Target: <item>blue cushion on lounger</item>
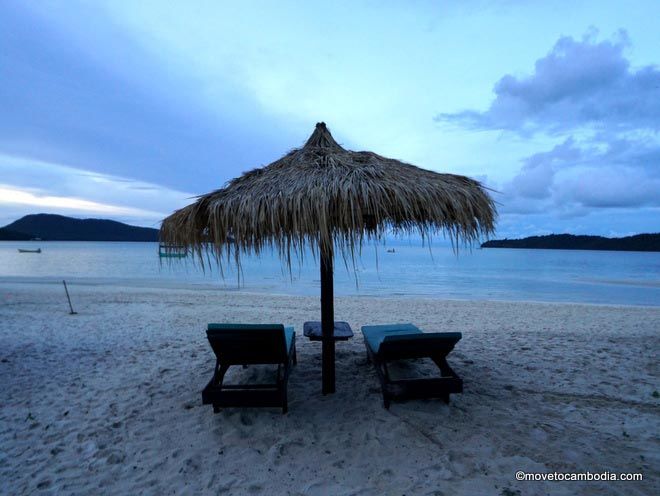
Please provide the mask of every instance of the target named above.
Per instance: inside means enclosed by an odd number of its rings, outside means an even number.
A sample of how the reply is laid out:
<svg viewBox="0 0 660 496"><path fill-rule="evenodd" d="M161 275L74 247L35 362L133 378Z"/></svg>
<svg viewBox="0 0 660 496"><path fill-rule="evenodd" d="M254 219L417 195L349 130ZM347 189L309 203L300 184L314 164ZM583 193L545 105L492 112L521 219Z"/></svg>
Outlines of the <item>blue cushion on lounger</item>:
<svg viewBox="0 0 660 496"><path fill-rule="evenodd" d="M387 336L401 335L422 334L421 330L411 323L404 324L398 324L378 325L364 326L361 328L364 338L375 353L378 353L381 344Z"/></svg>

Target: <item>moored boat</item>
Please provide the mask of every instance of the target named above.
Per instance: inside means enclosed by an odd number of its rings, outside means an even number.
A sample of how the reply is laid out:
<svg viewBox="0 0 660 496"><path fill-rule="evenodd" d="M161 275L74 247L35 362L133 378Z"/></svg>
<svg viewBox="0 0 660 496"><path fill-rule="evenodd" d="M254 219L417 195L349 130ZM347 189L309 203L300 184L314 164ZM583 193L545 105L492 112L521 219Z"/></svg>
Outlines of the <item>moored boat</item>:
<svg viewBox="0 0 660 496"><path fill-rule="evenodd" d="M183 258L187 256L187 251L185 247L176 245L163 244L159 244L159 257L164 258Z"/></svg>

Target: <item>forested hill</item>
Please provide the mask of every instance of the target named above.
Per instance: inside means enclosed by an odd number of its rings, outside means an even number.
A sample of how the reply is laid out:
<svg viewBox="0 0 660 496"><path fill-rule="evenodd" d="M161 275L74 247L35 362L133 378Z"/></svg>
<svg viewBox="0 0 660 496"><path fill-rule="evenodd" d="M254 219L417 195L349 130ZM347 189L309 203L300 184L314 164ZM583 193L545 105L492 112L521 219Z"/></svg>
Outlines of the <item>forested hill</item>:
<svg viewBox="0 0 660 496"><path fill-rule="evenodd" d="M15 240L29 240L33 238L33 236L26 234L14 231L4 228L0 228L0 241Z"/></svg>
<svg viewBox="0 0 660 496"><path fill-rule="evenodd" d="M158 241L158 229L133 226L111 220L99 219L77 219L59 215L47 214L35 214L26 216L0 229L0 240L20 240L38 238L46 241L50 240L55 241Z"/></svg>
<svg viewBox="0 0 660 496"><path fill-rule="evenodd" d="M660 251L660 233L642 234L619 238L610 238L595 236L563 234L557 235L536 236L518 239L491 240L482 244L481 248L513 248L536 249L555 249L588 250L633 251Z"/></svg>

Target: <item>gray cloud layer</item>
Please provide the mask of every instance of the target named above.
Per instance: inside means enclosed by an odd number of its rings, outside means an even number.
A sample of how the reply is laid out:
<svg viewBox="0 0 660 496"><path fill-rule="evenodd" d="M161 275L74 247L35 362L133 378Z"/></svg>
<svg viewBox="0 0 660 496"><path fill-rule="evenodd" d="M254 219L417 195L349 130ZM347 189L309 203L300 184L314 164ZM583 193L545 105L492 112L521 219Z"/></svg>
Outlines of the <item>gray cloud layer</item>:
<svg viewBox="0 0 660 496"><path fill-rule="evenodd" d="M532 140L541 133L546 141L560 136L562 140L550 149L522 158L522 168L512 179L501 186L501 212L505 215L533 214L539 217L551 216L557 219L571 219L613 209L621 210L657 211L660 205L660 69L652 65L633 69L623 50L630 44L623 31L615 41L596 42L589 36L579 41L566 37L560 38L548 55L538 60L533 73L527 77L504 76L494 86L495 98L485 112L470 110L452 114L438 114L434 120L474 129L510 131ZM647 223L651 230L659 230L657 215ZM600 216L603 223L609 220Z"/></svg>
<svg viewBox="0 0 660 496"><path fill-rule="evenodd" d="M504 76L494 86L495 98L485 112L471 110L455 113L442 113L435 116L435 121L454 123L476 129L504 129L526 134L537 132L558 133L581 126L591 126L598 129L614 130L647 129L660 131L660 68L651 65L632 70L629 62L623 54L628 42L627 37L623 31L617 40L596 42L588 36L579 42L569 37L561 37L547 56L537 60L533 74L527 77Z"/></svg>
<svg viewBox="0 0 660 496"><path fill-rule="evenodd" d="M199 83L185 74L175 73L155 64L149 55L109 23L95 42L100 44L98 53L92 56L79 45L80 41L36 15L26 5L0 2L0 108L0 153L60 163L101 173L133 178L182 190L202 193L221 185L231 177L281 155L299 138L282 125L277 135L272 134L273 117L265 114L254 102L223 81L217 81L217 91L227 97L223 109L209 108L200 96Z"/></svg>
<svg viewBox="0 0 660 496"><path fill-rule="evenodd" d="M569 138L549 151L538 153L524 159L524 165L516 176L504 186L503 193L510 202L503 211L522 212L555 210L562 215L585 215L593 208L623 208L660 207L660 171L658 157L660 150L656 144L642 144L629 141L613 143L605 149L585 145L579 146L574 139Z"/></svg>

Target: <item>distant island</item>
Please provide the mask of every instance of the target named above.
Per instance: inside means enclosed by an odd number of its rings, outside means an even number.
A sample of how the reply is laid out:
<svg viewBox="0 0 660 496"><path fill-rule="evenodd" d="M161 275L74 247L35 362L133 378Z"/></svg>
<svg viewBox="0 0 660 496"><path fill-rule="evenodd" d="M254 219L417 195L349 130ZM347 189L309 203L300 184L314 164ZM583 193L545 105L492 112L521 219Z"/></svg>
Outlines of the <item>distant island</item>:
<svg viewBox="0 0 660 496"><path fill-rule="evenodd" d="M0 240L25 240L38 239L46 241L117 241L150 242L158 241L158 229L133 226L116 221L101 219L79 219L53 214L36 214L25 216L12 223L0 228Z"/></svg>
<svg viewBox="0 0 660 496"><path fill-rule="evenodd" d="M519 239L490 240L482 244L481 248L506 248L539 249L589 250L628 251L660 251L660 233L642 234L619 238L609 238L597 236L562 234L555 234L543 236L535 236Z"/></svg>
<svg viewBox="0 0 660 496"><path fill-rule="evenodd" d="M32 235L19 232L4 228L0 228L0 241L9 241L18 240L16 241L30 240L34 238Z"/></svg>

